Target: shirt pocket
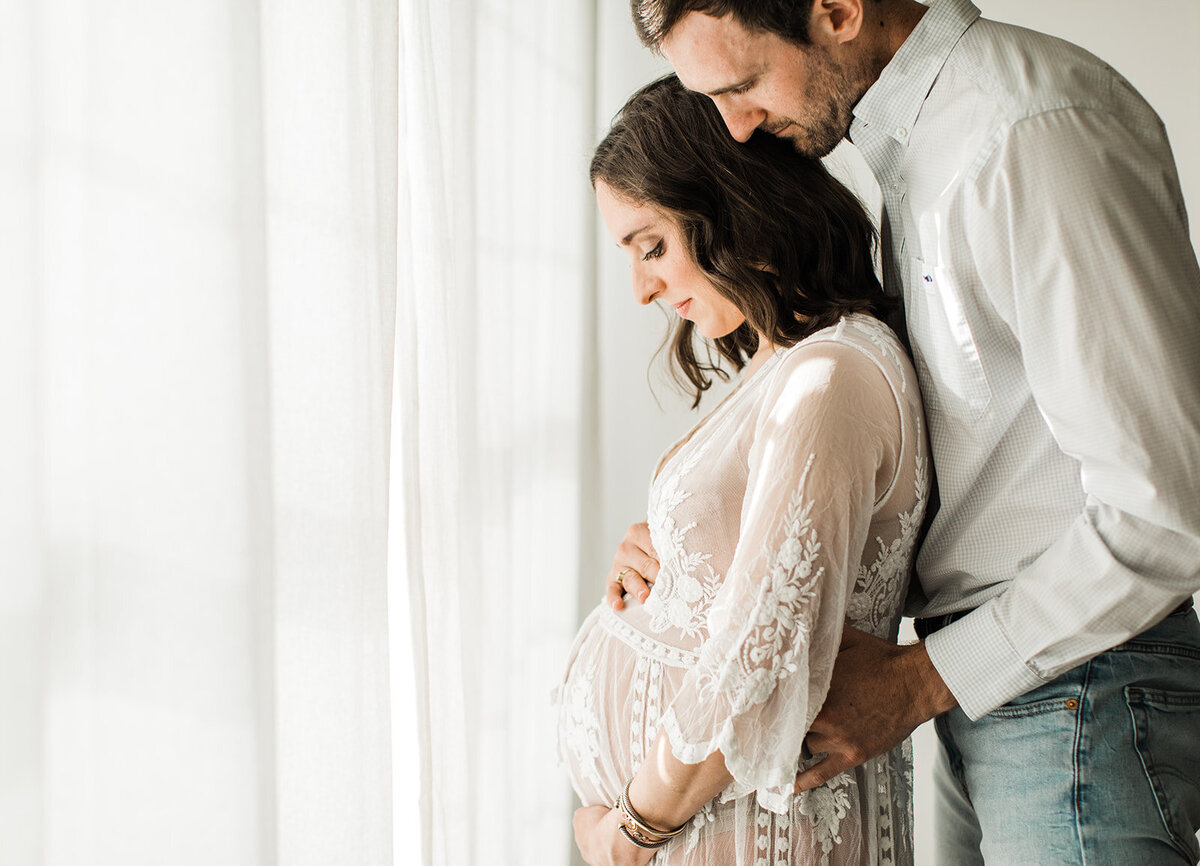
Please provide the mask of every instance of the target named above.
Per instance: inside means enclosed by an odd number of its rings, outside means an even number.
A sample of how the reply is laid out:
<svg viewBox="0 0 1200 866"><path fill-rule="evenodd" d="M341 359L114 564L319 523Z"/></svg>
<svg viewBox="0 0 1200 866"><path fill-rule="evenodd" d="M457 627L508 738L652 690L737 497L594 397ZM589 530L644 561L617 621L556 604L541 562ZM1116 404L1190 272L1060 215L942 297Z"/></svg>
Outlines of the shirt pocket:
<svg viewBox="0 0 1200 866"><path fill-rule="evenodd" d="M933 387L923 389L923 397L941 412L970 421L978 420L988 408L992 395L980 358L979 352L956 286L944 268L931 266L920 259L911 258L908 265L911 288L907 313L909 333L918 362L923 368L924 377Z"/></svg>

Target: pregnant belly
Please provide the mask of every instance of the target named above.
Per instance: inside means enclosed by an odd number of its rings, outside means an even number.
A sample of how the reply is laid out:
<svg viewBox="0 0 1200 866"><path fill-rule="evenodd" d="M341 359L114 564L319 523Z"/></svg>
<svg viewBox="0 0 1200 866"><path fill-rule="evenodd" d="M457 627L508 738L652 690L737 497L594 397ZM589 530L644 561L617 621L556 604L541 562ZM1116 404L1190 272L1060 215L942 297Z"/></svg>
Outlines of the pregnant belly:
<svg viewBox="0 0 1200 866"><path fill-rule="evenodd" d="M676 693L686 668L695 661L695 653L667 645L639 630L636 617L620 616L601 604L587 619L578 634L559 697L558 744L560 757L582 802L586 805L610 805L642 762L654 741L661 712Z"/></svg>

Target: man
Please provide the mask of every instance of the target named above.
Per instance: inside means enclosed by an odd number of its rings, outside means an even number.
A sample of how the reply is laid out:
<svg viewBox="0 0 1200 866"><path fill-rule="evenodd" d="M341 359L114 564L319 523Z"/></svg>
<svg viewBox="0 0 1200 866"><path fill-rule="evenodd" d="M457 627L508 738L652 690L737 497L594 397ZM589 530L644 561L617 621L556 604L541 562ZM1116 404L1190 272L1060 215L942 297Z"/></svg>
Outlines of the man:
<svg viewBox="0 0 1200 866"><path fill-rule="evenodd" d="M929 7L907 0L633 0L634 20L642 40L666 56L685 85L712 97L736 140L761 130L791 139L800 151L819 158L848 136L864 155L883 191L882 246L885 287L904 298L909 335L922 385L941 503L917 561L922 597L910 604L922 642L900 648L848 630L828 699L807 738L809 749L829 757L798 777L804 790L894 746L922 722L937 716L939 860L948 864L1197 863L1200 816L1200 628L1190 604L1200 578L1200 280L1172 155L1160 120L1128 83L1099 60L1061 40L982 19L969 0L937 0ZM646 534L634 527L613 563L631 592L645 592L632 568L652 581L657 570Z"/></svg>

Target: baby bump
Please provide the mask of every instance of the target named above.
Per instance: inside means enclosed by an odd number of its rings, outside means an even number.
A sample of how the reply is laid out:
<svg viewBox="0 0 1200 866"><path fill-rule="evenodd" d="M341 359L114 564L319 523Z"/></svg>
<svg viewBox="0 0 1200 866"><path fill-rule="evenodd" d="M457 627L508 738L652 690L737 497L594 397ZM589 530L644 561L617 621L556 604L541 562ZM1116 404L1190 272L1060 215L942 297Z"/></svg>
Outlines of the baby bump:
<svg viewBox="0 0 1200 866"><path fill-rule="evenodd" d="M610 805L642 762L657 733L658 722L665 704L676 691L683 671L648 653L612 627L622 621L602 607L593 612L581 627L559 695L559 754L584 805Z"/></svg>

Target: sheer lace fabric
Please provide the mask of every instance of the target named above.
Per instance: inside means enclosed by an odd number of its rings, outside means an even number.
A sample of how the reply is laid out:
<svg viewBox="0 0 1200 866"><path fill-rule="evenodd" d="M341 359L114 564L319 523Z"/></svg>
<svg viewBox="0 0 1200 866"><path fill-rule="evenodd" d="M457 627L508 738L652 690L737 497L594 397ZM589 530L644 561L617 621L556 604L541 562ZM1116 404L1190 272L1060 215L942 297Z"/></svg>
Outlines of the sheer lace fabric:
<svg viewBox="0 0 1200 866"><path fill-rule="evenodd" d="M720 749L735 782L698 813L685 833L657 854L654 863L682 866L716 863L780 866L784 864L911 864L911 760L907 744L806 794L792 794L804 736L827 691L844 623L894 641L930 480L916 377L895 336L874 318L854 315L773 356L663 457L650 487L648 521L662 570L644 606L629 598L623 612L599 604L578 633L560 694L559 751L583 803L609 805L643 760L661 730L666 732L676 758L694 764Z"/></svg>

